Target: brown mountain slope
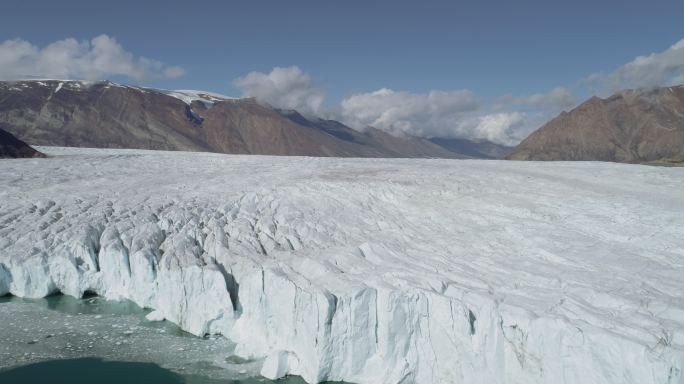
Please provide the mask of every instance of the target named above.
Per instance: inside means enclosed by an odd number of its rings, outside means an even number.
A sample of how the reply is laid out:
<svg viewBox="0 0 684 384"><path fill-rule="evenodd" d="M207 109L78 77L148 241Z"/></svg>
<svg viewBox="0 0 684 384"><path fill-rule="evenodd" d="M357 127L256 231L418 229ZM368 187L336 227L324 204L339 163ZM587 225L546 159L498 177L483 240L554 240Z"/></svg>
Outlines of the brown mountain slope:
<svg viewBox="0 0 684 384"><path fill-rule="evenodd" d="M319 120L314 122L286 115L276 110L259 104L252 99L231 99L194 91L173 92L119 85L107 81L89 83L70 81L37 81L0 82L0 124L17 137L34 145L109 148L129 148L198 151L244 154L370 157L460 157L426 140L414 137L396 138L385 133L372 130L363 134L334 121Z"/></svg>
<svg viewBox="0 0 684 384"><path fill-rule="evenodd" d="M279 110L281 114L294 122L304 126L322 130L335 137L341 140L366 146L369 148L375 148L379 154L385 154L385 156L398 157L434 157L457 158L468 158L468 156L462 154L457 151L450 151L426 139L411 136L397 137L375 128L369 127L363 132L355 130L339 122L332 120L306 118L297 112L292 110Z"/></svg>
<svg viewBox="0 0 684 384"><path fill-rule="evenodd" d="M590 160L624 162L643 162L677 160L684 157L684 86L622 92L605 99L594 97L568 113L564 112L543 126L518 145L508 158L515 160Z"/></svg>
<svg viewBox="0 0 684 384"><path fill-rule="evenodd" d="M409 153L413 157L449 157L463 159L470 158L470 156L460 153L451 151L434 143L427 139L410 136L397 137L375 128L370 127L366 130L365 134L370 137L383 148L393 153L398 157L400 153Z"/></svg>
<svg viewBox="0 0 684 384"><path fill-rule="evenodd" d="M45 157L43 154L30 147L29 145L18 139L8 132L0 128L0 158L30 158Z"/></svg>
<svg viewBox="0 0 684 384"><path fill-rule="evenodd" d="M474 158L493 159L501 159L509 155L514 148L494 143L486 140L474 141L465 139L443 138L431 138L430 141L448 150Z"/></svg>

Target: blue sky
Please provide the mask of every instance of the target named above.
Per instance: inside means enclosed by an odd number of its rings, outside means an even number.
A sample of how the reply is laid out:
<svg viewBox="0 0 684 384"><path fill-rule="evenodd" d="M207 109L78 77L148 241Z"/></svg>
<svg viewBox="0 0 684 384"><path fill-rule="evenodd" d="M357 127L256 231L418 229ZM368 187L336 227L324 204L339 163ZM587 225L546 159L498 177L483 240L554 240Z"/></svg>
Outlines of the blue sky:
<svg viewBox="0 0 684 384"><path fill-rule="evenodd" d="M469 91L481 103L488 102L487 113L494 112L501 97L526 97L563 87L580 100L596 89L585 85L587 77L597 73L609 74L639 56L666 51L684 37L683 1L386 1L136 1L23 1L5 7L0 25L0 41L21 39L39 49L66 38L88 42L104 33L135 58L142 56L163 63L163 67L153 67L150 71L176 66L183 68L183 76L124 76L106 72L101 76L121 81L171 89L203 89L236 96L250 92L234 81L254 71L269 74L274 67L298 67L308 84L322 95L321 105L332 114L346 98L384 89L427 97L431 91ZM528 105L514 109L524 114Z"/></svg>

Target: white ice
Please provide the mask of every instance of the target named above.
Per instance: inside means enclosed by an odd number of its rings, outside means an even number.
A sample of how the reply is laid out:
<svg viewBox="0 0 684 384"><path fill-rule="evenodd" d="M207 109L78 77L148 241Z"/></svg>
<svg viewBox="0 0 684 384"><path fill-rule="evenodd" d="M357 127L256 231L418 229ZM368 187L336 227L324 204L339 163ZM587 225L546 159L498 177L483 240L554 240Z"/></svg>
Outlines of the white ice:
<svg viewBox="0 0 684 384"><path fill-rule="evenodd" d="M77 297L89 290L110 298L127 298L156 311L154 317L169 319L194 334L221 333L236 343L239 356L267 358L261 372L270 377L295 373L311 383L337 379L359 383L683 383L684 362L684 169L586 162L552 163L463 160L357 159L247 156L151 151L42 148L51 158L0 161L0 293L39 298L58 290Z"/></svg>

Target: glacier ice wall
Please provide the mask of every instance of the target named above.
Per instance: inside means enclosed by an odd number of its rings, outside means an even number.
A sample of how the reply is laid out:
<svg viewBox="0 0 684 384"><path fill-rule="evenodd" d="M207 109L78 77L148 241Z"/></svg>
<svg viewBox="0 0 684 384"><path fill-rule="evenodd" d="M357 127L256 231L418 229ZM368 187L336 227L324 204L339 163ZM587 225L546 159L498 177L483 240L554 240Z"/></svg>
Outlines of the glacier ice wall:
<svg viewBox="0 0 684 384"><path fill-rule="evenodd" d="M172 321L193 334L220 333L237 343L237 355L266 358L261 373L270 379L293 373L312 383L328 380L374 383L682 383L684 376L684 170L594 163L512 163L487 161L312 159L109 150L47 149L52 159L0 162L0 293L37 298L58 292L79 297L88 291L111 298L125 298L155 310L154 316Z"/></svg>

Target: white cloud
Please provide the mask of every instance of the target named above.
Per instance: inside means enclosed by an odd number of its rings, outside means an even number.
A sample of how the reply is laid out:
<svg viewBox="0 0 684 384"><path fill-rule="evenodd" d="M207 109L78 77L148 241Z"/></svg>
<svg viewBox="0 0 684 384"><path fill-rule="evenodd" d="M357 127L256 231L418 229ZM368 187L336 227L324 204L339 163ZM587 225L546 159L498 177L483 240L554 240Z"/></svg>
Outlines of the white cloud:
<svg viewBox="0 0 684 384"><path fill-rule="evenodd" d="M0 79L17 79L34 77L95 80L105 78L109 76L122 76L131 78L139 81L152 78L171 78L180 76L185 73L184 68L167 66L161 62L143 57L136 57L131 53L125 50L114 38L104 34L94 38L90 41L78 41L72 38L56 41L42 48L20 39L8 40L0 44Z"/></svg>
<svg viewBox="0 0 684 384"><path fill-rule="evenodd" d="M488 114L478 117L477 124L471 131L471 138L478 139L485 139L499 144L508 145L516 145L521 139L518 135L517 129L521 128L525 122L525 116L522 112L513 111L514 112Z"/></svg>
<svg viewBox="0 0 684 384"><path fill-rule="evenodd" d="M598 83L599 87L606 87L611 92L617 91L629 88L645 88L659 86L666 86L684 83L684 38L664 51L657 53L653 53L647 56L640 56L628 63L620 67L611 73L607 74L598 73L591 76L586 80L590 84L594 84Z"/></svg>
<svg viewBox="0 0 684 384"><path fill-rule="evenodd" d="M277 66L268 74L260 72L251 72L245 76L235 80L234 85L241 89L244 97L254 97L258 100L277 108L288 109L294 109L306 115L317 115L322 113L322 106L325 96L323 92L316 87L310 76L304 73L296 66L282 68Z"/></svg>
<svg viewBox="0 0 684 384"><path fill-rule="evenodd" d="M247 96L254 96L276 107L296 109L312 115L326 115L339 120L354 128L362 130L370 126L398 135L406 134L425 137L444 137L489 140L500 144L514 145L562 111L571 109L579 103L576 93L589 94L598 88L602 94L623 89L684 84L684 38L663 52L638 57L608 74L595 74L574 86L575 90L560 85L547 92L525 95L505 95L489 102L481 100L468 90L441 91L435 90L424 93L415 93L384 88L375 91L354 94L342 100L340 107L331 112L322 109L324 94L314 86L311 78L297 67L276 68L268 74L253 72L235 82Z"/></svg>
<svg viewBox="0 0 684 384"><path fill-rule="evenodd" d="M360 129L370 126L396 134L407 134L421 136L439 135L447 133L452 127L453 123L462 119L468 113L480 108L480 103L472 93L466 90L450 91L439 91L435 90L424 94L420 94L383 88L374 92L355 94L344 99L341 104L341 119L348 124Z"/></svg>
<svg viewBox="0 0 684 384"><path fill-rule="evenodd" d="M368 127L373 127L398 136L405 135L424 137L464 138L474 140L486 140L505 145L515 145L530 132L540 126L546 118L566 107L576 103L572 93L567 88L557 87L547 93L520 97L510 96L503 97L492 103L485 103L469 90L434 90L424 93L415 93L384 88L371 92L354 94L342 100L339 108L327 109L323 107L325 94L316 87L312 78L297 66L284 68L276 67L270 73L252 72L234 81L234 85L243 90L243 96L253 97L276 108L294 109L308 116L333 118L359 130L364 130Z"/></svg>
<svg viewBox="0 0 684 384"><path fill-rule="evenodd" d="M537 95L515 98L516 103L499 101L495 106L479 100L470 90L444 91L435 90L422 94L386 89L381 89L373 92L352 95L342 101L339 119L354 128L361 129L370 126L398 135L405 134L424 137L463 138L474 140L487 140L504 145L515 145L533 130L539 127L541 114L538 110L526 111L517 111L514 104L524 103L544 109L549 109L546 100L542 101L542 96ZM553 91L549 94L557 95L559 91Z"/></svg>

